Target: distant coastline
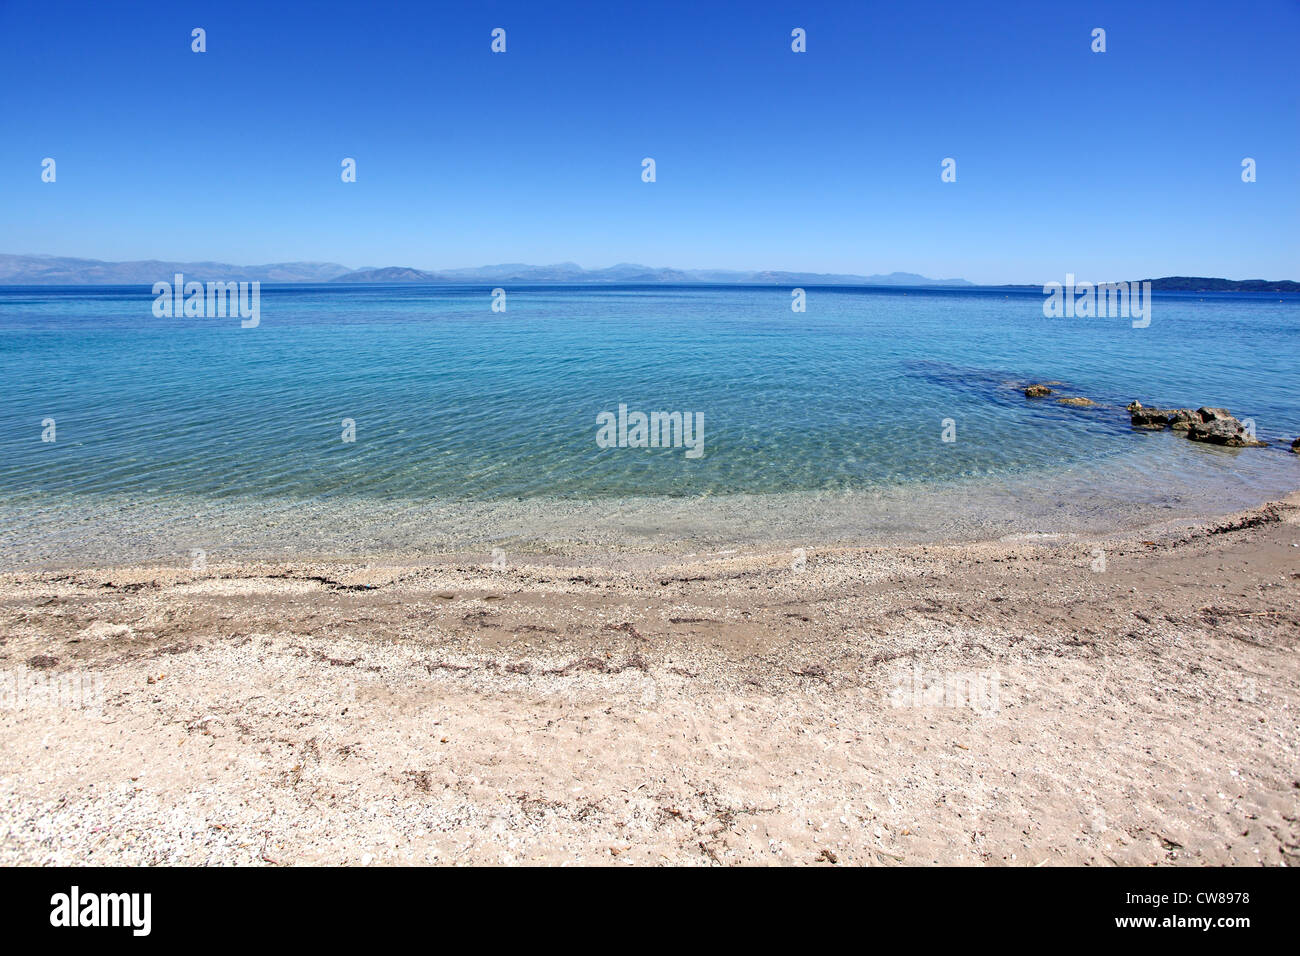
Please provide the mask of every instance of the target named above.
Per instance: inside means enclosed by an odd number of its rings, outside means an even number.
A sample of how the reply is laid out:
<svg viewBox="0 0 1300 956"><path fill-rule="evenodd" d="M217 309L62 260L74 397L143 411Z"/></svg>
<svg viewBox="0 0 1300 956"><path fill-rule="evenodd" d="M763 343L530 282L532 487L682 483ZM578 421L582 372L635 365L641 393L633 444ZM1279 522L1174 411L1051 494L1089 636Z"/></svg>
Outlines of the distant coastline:
<svg viewBox="0 0 1300 956"><path fill-rule="evenodd" d="M1149 281L1154 292L1187 292L1191 293L1212 292L1278 293L1300 293L1300 282L1289 280L1234 280L1210 277L1187 277L1178 276L1136 280L1144 282ZM1041 285L1008 285L1004 286L977 286L977 288L998 288L1041 291Z"/></svg>
<svg viewBox="0 0 1300 956"><path fill-rule="evenodd" d="M54 256L0 254L0 286L150 285L178 273L196 281L254 281L285 284L306 283L377 284L385 283L474 284L500 283L612 285L616 284L826 286L871 286L904 288L1042 290L1041 284L977 284L961 278L937 279L906 272L866 275L785 271L683 270L626 263L599 269L586 269L573 263L540 266L515 263L434 271L402 266L350 268L334 262L290 262L245 266L216 262L180 262L157 260L117 262ZM1300 293L1299 281L1176 276L1128 281L1149 281L1156 292L1187 292Z"/></svg>
<svg viewBox="0 0 1300 956"><path fill-rule="evenodd" d="M689 270L650 267L636 264L623 264L601 269L585 269L570 262L556 265L538 266L522 264L508 264L431 272L407 267L391 267L353 270L330 281L344 283L382 283L401 282L446 284L491 282L593 284L622 284L635 283L677 285L681 284L790 285L865 285L949 288L975 288L976 284L963 279L935 279L914 273L896 272L888 274L861 275L783 271Z"/></svg>

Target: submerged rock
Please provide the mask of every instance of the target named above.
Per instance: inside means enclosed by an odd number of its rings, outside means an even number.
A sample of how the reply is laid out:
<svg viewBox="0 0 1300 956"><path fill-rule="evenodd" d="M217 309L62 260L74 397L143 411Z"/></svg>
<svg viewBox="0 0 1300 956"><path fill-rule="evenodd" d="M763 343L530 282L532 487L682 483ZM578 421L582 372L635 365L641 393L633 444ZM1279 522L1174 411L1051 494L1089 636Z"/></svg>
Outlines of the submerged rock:
<svg viewBox="0 0 1300 956"><path fill-rule="evenodd" d="M1052 394L1052 389L1043 384L1032 384L1024 389L1025 396L1031 398L1043 397Z"/></svg>
<svg viewBox="0 0 1300 956"><path fill-rule="evenodd" d="M1085 397L1069 397L1056 400L1061 404L1077 407L1096 407L1097 403Z"/></svg>

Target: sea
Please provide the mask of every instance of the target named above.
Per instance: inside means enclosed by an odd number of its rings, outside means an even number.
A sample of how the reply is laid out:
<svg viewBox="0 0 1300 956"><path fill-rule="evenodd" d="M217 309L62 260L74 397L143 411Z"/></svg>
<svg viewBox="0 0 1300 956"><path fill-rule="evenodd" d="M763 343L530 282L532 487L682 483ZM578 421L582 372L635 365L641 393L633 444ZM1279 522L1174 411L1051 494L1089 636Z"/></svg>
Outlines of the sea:
<svg viewBox="0 0 1300 956"><path fill-rule="evenodd" d="M1154 294L1147 325L1124 318L1047 317L1042 290L806 287L801 312L787 287L692 285L467 286L330 284L261 286L256 326L230 316L160 317L150 287L0 287L0 568L264 559L421 560L496 553L515 557L729 553L736 550L1025 538L1062 540L1160 527L1250 507L1300 488L1300 457L1289 450L1300 431L1300 296L1271 294ZM1229 449L1190 442L1181 433L1134 431L1123 406L1134 400L1161 407L1219 406L1250 422L1268 448ZM1047 398L1026 399L1025 385L1056 382ZM1097 407L1070 407L1056 398L1090 398Z"/></svg>

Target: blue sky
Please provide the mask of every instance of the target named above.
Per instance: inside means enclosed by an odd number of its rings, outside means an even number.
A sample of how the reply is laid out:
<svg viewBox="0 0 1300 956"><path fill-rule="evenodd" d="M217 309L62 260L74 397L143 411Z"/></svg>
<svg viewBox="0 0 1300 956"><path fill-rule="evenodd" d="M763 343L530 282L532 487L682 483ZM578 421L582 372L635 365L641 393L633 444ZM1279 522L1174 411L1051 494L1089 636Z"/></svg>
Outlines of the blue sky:
<svg viewBox="0 0 1300 956"><path fill-rule="evenodd" d="M0 251L124 259L213 259L244 264L314 259L359 266L409 265L427 269L507 262L776 269L869 273L899 270L985 282L1042 282L1071 272L1091 280L1174 274L1300 279L1300 72L1295 69L1300 3L1284 0L1238 5L1205 2L1117 3L610 3L312 3L296 14L264 2L0 2ZM507 29L507 54L490 53L490 30ZM342 157L357 158L358 182L340 182ZM190 30L207 30L208 53L191 53ZM1090 51L1092 28L1107 29L1107 53ZM1258 161L1258 182L1241 182L1242 158ZM939 181L944 157L957 160L957 183ZM807 53L790 51L792 28L807 30ZM56 158L57 183L41 183L40 162ZM657 160L657 183L641 182L641 159Z"/></svg>

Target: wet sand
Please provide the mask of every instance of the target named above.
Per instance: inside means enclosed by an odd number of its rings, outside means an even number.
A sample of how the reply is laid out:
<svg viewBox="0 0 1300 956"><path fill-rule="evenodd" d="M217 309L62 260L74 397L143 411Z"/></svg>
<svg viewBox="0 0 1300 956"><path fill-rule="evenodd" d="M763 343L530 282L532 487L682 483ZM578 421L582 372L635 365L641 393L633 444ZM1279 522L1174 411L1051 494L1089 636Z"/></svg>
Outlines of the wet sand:
<svg viewBox="0 0 1300 956"><path fill-rule="evenodd" d="M486 552L426 561L228 563L197 570L160 566L9 572L0 581L0 863L209 864L591 863L624 864L1300 864L1300 494L1229 518L1104 539L1042 535L979 543L663 556L620 565L575 564L559 555L495 568Z"/></svg>

